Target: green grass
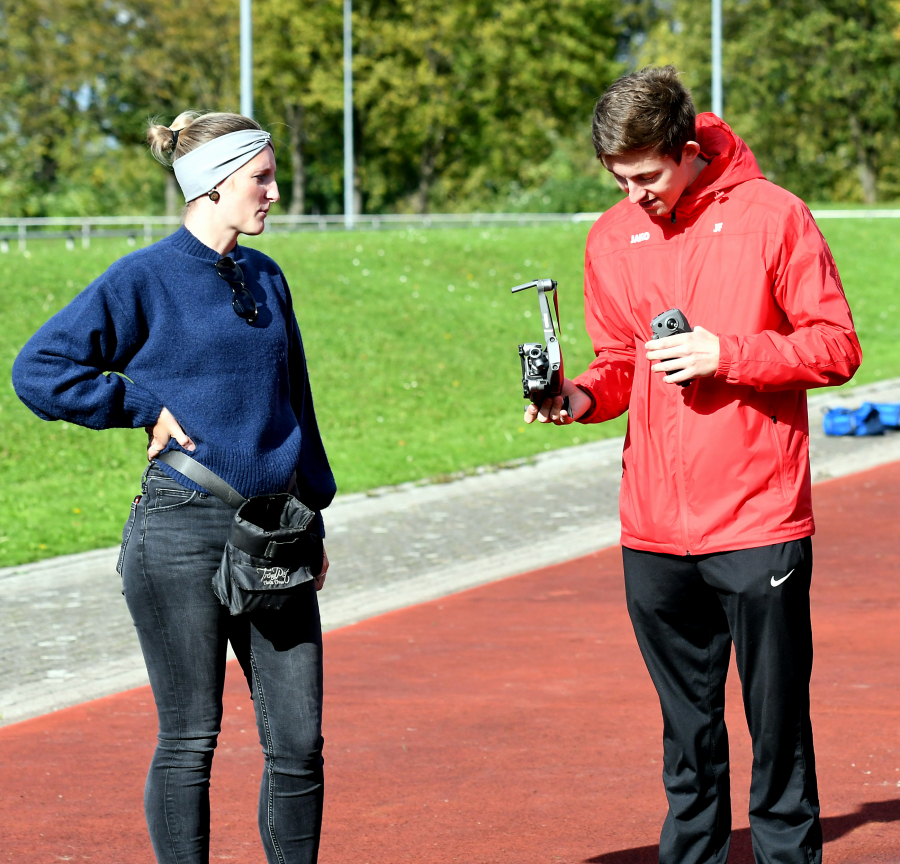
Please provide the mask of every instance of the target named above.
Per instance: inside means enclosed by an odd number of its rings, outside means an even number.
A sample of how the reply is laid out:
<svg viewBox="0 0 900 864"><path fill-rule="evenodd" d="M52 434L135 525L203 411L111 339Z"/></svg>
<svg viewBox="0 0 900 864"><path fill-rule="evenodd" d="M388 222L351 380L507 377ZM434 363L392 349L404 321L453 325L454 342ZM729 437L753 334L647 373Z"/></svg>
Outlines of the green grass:
<svg viewBox="0 0 900 864"><path fill-rule="evenodd" d="M864 220L823 220L820 224L835 257L863 350L863 363L849 387L900 376L900 341L894 336L891 323L900 305L900 220L888 219Z"/></svg>
<svg viewBox="0 0 900 864"><path fill-rule="evenodd" d="M807 202L810 209L814 212L824 210L855 210L859 211L878 210L896 210L900 209L900 202L896 201L882 201L870 204L855 202Z"/></svg>
<svg viewBox="0 0 900 864"><path fill-rule="evenodd" d="M280 262L291 283L308 357L320 424L341 493L430 477L528 456L546 450L623 433L624 419L593 427L527 428L522 424L517 342L542 338L533 292L512 297L509 286L539 275L559 279L565 357L569 374L582 370L593 358L581 311L583 246L588 224L519 228L264 235L253 242ZM140 430L110 430L98 433L67 424L41 422L19 403L10 384L9 370L14 356L35 329L113 261L130 250L124 240L108 240L71 251L53 241L31 243L29 258L12 251L0 259L5 264L0 344L0 566L116 544L144 464L145 434ZM900 226L892 220L827 220L822 226L837 258L867 356L858 383L900 375L900 353L887 322L896 305L894 281L900 262L895 236Z"/></svg>

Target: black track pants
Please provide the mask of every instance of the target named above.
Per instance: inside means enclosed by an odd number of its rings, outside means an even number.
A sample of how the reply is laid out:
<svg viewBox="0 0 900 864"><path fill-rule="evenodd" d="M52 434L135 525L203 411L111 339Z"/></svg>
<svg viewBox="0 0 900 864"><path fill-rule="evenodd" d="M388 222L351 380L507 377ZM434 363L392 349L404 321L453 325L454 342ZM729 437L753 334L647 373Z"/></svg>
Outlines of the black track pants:
<svg viewBox="0 0 900 864"><path fill-rule="evenodd" d="M660 700L664 722L664 779L669 809L660 837L660 864L726 864L731 828L728 740L724 719L725 684L733 639L753 751L750 814L751 833L756 864L819 864L822 844L809 701L812 648L809 601L812 560L811 540L807 538L783 544L701 556L678 556L623 549L627 603L637 640Z"/></svg>

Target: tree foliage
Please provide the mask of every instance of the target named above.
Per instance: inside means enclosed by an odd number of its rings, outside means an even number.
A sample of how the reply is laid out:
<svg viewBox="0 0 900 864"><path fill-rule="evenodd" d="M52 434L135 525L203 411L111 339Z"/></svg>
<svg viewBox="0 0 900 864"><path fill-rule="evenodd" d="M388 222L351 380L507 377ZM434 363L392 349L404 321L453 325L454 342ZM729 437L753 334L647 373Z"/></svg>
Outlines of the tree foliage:
<svg viewBox="0 0 900 864"><path fill-rule="evenodd" d="M602 209L618 196L590 150L589 123L593 102L618 74L651 63L676 63L702 111L709 107L710 41L709 3L672 0L358 0L354 4L354 109L357 198L365 211ZM185 109L238 110L238 0L0 0L0 209L7 215L141 213L175 209L180 200L171 174L148 157L144 140L148 117L158 115L165 123ZM900 196L900 17L897 0L724 0L725 118L750 144L768 176L807 198L870 201ZM285 208L292 212L341 212L343 169L342 0L254 0L255 98L258 118L274 135Z"/></svg>
<svg viewBox="0 0 900 864"><path fill-rule="evenodd" d="M337 0L268 0L254 4L254 29L258 36L254 49L255 95L261 118L273 134L277 154L289 167L289 213L305 213L308 194L323 202L336 198L342 181L342 123L343 99L342 66L342 8Z"/></svg>
<svg viewBox="0 0 900 864"><path fill-rule="evenodd" d="M895 0L725 0L723 12L724 118L749 142L768 177L805 198L871 201L900 197L900 140L897 133L900 116L900 15ZM710 17L707 5L677 0L666 8L644 6L644 14L651 19L647 39L637 55L641 63L673 62L682 71L699 107L707 110L710 103Z"/></svg>
<svg viewBox="0 0 900 864"><path fill-rule="evenodd" d="M167 173L148 158L144 144L148 117L159 114L171 119L184 106L237 110L238 30L234 15L213 0L98 2L91 0L31 0L27 3L0 1L0 157L5 178L0 187L0 206L9 215L41 215L159 211L163 205ZM208 41L197 36L205 32L217 35Z"/></svg>
<svg viewBox="0 0 900 864"><path fill-rule="evenodd" d="M544 183L563 185L575 207L608 199L586 147L586 128L593 100L623 67L613 60L617 36L614 0L418 0L357 0L354 13L355 137L359 197L366 210L413 210L524 205ZM238 102L238 18L236 8L211 0L37 0L28 4L0 1L0 157L5 178L0 186L0 205L7 214L150 212L163 209L167 176L171 209L174 189L170 174L147 160L143 140L149 115L168 121L187 108L236 110ZM282 191L290 211L340 212L343 167L342 6L340 0L256 0L254 7L256 113L275 137Z"/></svg>
<svg viewBox="0 0 900 864"><path fill-rule="evenodd" d="M615 4L609 0L519 0L448 3L437 0L397 0L373 4L359 49L360 83L358 106L362 126L361 145L369 170L366 178L376 206L394 202L400 208L425 212L432 201L444 208L490 206L491 201L546 179L540 168L573 137L583 143L594 101L623 68L612 59L616 47Z"/></svg>

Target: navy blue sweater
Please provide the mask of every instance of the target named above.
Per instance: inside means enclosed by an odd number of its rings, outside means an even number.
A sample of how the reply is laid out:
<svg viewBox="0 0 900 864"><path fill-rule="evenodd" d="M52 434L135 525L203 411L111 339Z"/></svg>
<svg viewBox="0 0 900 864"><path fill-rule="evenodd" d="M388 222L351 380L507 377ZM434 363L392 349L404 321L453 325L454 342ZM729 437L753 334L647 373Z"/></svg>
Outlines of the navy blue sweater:
<svg viewBox="0 0 900 864"><path fill-rule="evenodd" d="M192 455L246 497L284 491L296 470L299 498L312 509L321 510L332 501L336 488L317 425L301 339L285 277L273 260L256 250L237 246L230 255L239 263L260 310L256 323L249 325L232 311L232 290L213 267L220 256L183 227L168 238L119 260L39 329L18 355L13 367L13 385L21 400L43 420L61 419L94 429L153 426L165 405L197 446ZM162 462L160 467L188 489L203 490ZM182 449L172 440L168 449Z"/></svg>

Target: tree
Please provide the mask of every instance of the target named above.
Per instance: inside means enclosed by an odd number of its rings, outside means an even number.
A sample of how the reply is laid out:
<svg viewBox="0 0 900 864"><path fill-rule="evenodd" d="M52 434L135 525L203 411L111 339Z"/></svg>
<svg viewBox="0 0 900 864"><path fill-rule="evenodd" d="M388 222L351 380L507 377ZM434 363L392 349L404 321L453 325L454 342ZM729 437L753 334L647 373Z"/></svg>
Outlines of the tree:
<svg viewBox="0 0 900 864"><path fill-rule="evenodd" d="M308 162L307 153L310 148L314 156L324 157L322 143L332 145L340 130L343 94L342 77L342 8L340 0L270 0L255 7L254 30L263 37L256 40L254 60L256 69L255 88L262 115L272 124L285 123L288 135L287 147L291 168L289 213L302 214L306 210ZM321 165L328 172L327 156ZM277 149L283 149L280 141L276 141Z"/></svg>
<svg viewBox="0 0 900 864"><path fill-rule="evenodd" d="M588 126L593 102L622 66L613 59L617 43L616 4L608 0L480 0L438 3L434 0L376 0L363 7L364 31L360 34L358 109L361 118L364 186L374 206L398 206L424 212L433 204L448 207L478 204L534 181L529 168L547 161L553 152Z"/></svg>
<svg viewBox="0 0 900 864"><path fill-rule="evenodd" d="M166 125L184 110L236 111L239 107L239 21L233 10L214 0L168 0L164 3L151 0L121 0L116 5L116 18L118 55L106 64L108 83L101 95L110 132L123 146L134 148L145 154L145 142L148 117L157 117ZM165 176L167 209L170 213L179 197L176 181L171 171L151 166L158 176ZM208 38L198 39L198 34L210 34Z"/></svg>
<svg viewBox="0 0 900 864"><path fill-rule="evenodd" d="M554 177L561 180L559 165L596 183L598 172L589 138L590 120L593 106L606 87L625 69L616 56L621 23L617 4L606 0L517 0L493 5L492 14L485 16L477 35L483 69L476 79L473 98L479 103L481 156L459 182L463 194L477 196L479 188L524 189L537 187ZM574 153L584 153L583 161L575 158Z"/></svg>
<svg viewBox="0 0 900 864"><path fill-rule="evenodd" d="M724 4L723 60L726 120L749 142L767 176L806 198L875 201L879 197L895 197L900 191L900 177L897 167L900 96L900 19L896 3L889 0L731 0ZM675 62L702 109L710 103L709 7L677 0L665 16L658 7L638 57L645 63Z"/></svg>
<svg viewBox="0 0 900 864"><path fill-rule="evenodd" d="M237 23L212 0L169 0L164 4L139 0L99 3L83 0L34 0L28 3L0 3L0 153L6 177L0 188L5 213L31 215L78 213L151 212L159 208L166 179L171 188L175 181L149 158L145 145L147 118L160 113L168 121L186 107L236 109ZM196 33L213 32L217 38L199 44Z"/></svg>
<svg viewBox="0 0 900 864"><path fill-rule="evenodd" d="M88 178L92 152L102 147L103 129L90 93L99 84L99 75L86 73L84 61L87 45L103 28L105 16L87 3L58 0L36 0L30 3L0 3L0 158L4 174L0 196L7 214L41 215L56 195Z"/></svg>
<svg viewBox="0 0 900 864"><path fill-rule="evenodd" d="M353 70L357 81L355 103L362 159L361 178L370 209L407 200L417 212L428 212L433 181L460 155L460 138L463 128L474 123L474 113L465 98L471 64L472 6L462 2L440 3L435 0L392 0L376 2L361 5L357 54Z"/></svg>

